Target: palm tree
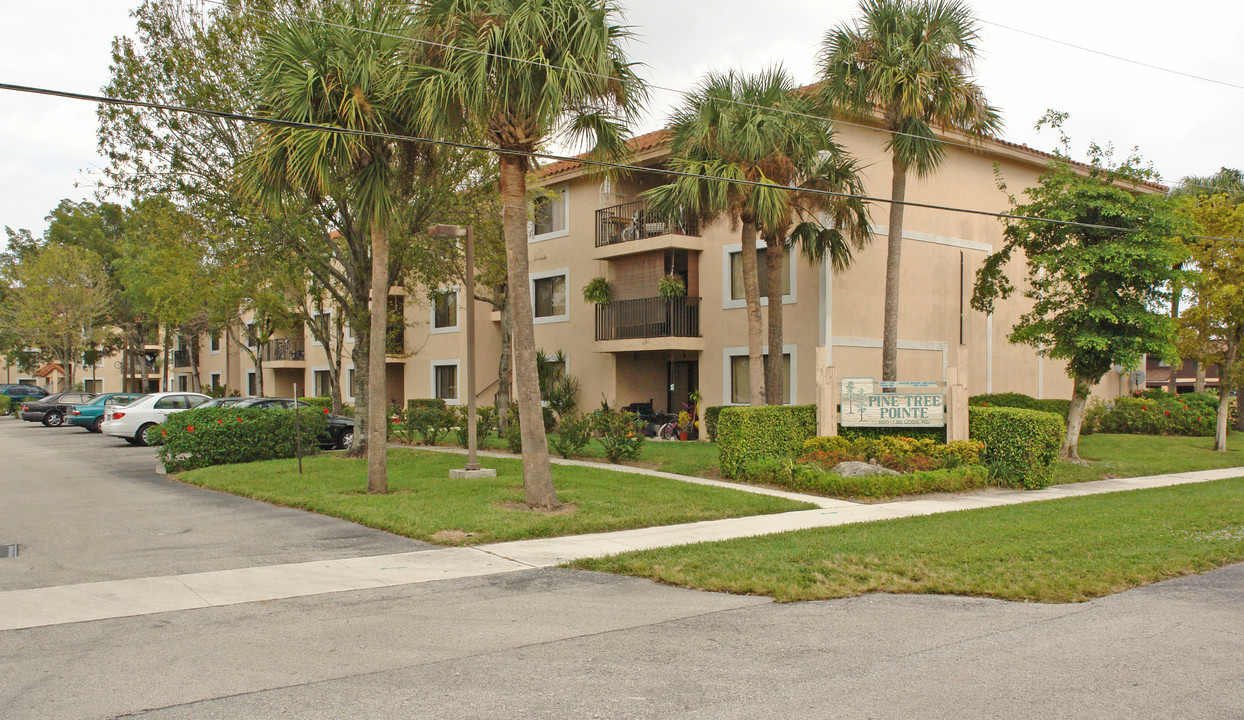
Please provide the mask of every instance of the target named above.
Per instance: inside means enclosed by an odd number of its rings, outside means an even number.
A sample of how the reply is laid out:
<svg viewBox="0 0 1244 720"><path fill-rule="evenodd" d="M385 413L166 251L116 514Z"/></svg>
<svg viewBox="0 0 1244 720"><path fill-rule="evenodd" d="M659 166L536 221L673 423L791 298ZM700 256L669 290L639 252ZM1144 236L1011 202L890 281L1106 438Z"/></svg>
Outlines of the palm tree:
<svg viewBox="0 0 1244 720"><path fill-rule="evenodd" d="M625 158L629 124L647 94L620 47L631 32L617 23L621 10L610 0L420 0L412 10L421 35L437 43L428 64L414 67L409 79L409 99L428 132L458 132L483 137L499 151L499 193L502 205L517 396L522 437L525 497L529 508L554 508L560 505L552 481L539 392L528 267L526 173L533 168L529 154L556 135L591 143L590 159Z"/></svg>
<svg viewBox="0 0 1244 720"><path fill-rule="evenodd" d="M748 328L750 399L752 405L765 404L767 396L756 240L760 228L784 238L783 228L790 228L794 198L784 187L799 176L800 168L808 169L831 140L824 128L797 113L808 110L786 70L778 66L750 75L733 72L709 74L674 113L667 125L672 138L669 168L682 174L671 183L646 192L656 213L686 212L706 223L729 217L732 227L741 227L741 256ZM770 284L769 293L776 296L780 314L781 285L780 281ZM769 347L779 373L782 359L781 347ZM724 182L720 178L746 181L760 185ZM781 252L774 252L771 259L781 265ZM790 108L792 113L774 111ZM770 301L771 314L776 303Z"/></svg>
<svg viewBox="0 0 1244 720"><path fill-rule="evenodd" d="M770 350L765 369L766 402L771 405L782 404L783 397L783 314L781 278L784 253L797 249L814 265L829 263L831 273L844 271L853 263L853 250L862 249L872 236L866 204L861 198L863 190L856 162L835 142L832 131L826 128L809 127L806 131L823 142L814 155L804 158L795 166L797 176L787 181L801 189L788 194L789 204L786 220L779 227L762 228L767 248L766 252L768 303L768 343Z"/></svg>
<svg viewBox="0 0 1244 720"><path fill-rule="evenodd" d="M884 381L896 381L900 275L904 205L908 172L914 169L918 177L926 177L937 169L946 156L944 146L937 136L936 127L980 138L1002 126L997 109L987 103L982 88L971 79L976 53L977 32L970 8L959 0L862 0L861 17L853 24L832 28L825 37L819 61L822 82L819 93L825 112L879 119L891 134L886 146L891 155L892 173L891 207L889 217L882 374Z"/></svg>
<svg viewBox="0 0 1244 720"><path fill-rule="evenodd" d="M319 19L282 18L265 30L259 52L257 88L264 114L278 119L364 131L413 135L414 127L401 82L409 55L410 15L389 9L382 0L350 0L326 5ZM368 341L366 433L369 493L387 493L386 331L389 278L389 233L401 211L399 199L411 176L409 168L421 159L421 147L384 138L297 128L265 126L255 151L239 165L240 184L266 207L276 209L291 192L307 196L313 203L346 190L371 235L371 279L370 328L355 328L359 342Z"/></svg>

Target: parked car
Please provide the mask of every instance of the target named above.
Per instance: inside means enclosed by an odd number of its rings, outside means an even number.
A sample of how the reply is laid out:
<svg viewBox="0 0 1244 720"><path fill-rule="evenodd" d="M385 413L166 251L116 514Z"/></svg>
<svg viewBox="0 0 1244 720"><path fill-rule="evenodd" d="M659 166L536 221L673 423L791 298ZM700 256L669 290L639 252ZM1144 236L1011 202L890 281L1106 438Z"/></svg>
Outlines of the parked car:
<svg viewBox="0 0 1244 720"><path fill-rule="evenodd" d="M28 422L39 422L49 427L58 427L64 424L65 418L75 405L87 403L95 396L91 393L77 392L64 392L37 399L31 399L23 401L20 412L21 419Z"/></svg>
<svg viewBox="0 0 1244 720"><path fill-rule="evenodd" d="M69 411L66 417L69 424L82 427L91 432L100 433L105 411L107 405L128 405L143 396L138 393L104 393L97 396L87 403L75 406Z"/></svg>
<svg viewBox="0 0 1244 720"><path fill-rule="evenodd" d="M228 407L238 405L238 404L254 398L250 397L222 397L220 398L215 398L197 407L200 408Z"/></svg>
<svg viewBox="0 0 1244 720"><path fill-rule="evenodd" d="M37 400L46 397L50 394L47 390L33 385L19 384L9 384L0 386L0 393L10 398L9 408L5 414L18 412L23 402L31 400Z"/></svg>
<svg viewBox="0 0 1244 720"><path fill-rule="evenodd" d="M298 409L310 412L321 412L325 414L328 420L326 432L320 438L320 445L326 449L348 449L352 446L354 437L354 418L332 415L327 409L319 408L303 401L298 401ZM289 398L247 398L230 406L236 408L293 409L295 400Z"/></svg>
<svg viewBox="0 0 1244 720"><path fill-rule="evenodd" d="M209 396L197 393L181 392L162 392L146 395L125 406L106 406L101 430L104 434L122 438L134 445L146 445L145 435L148 429L161 423L171 414L196 407L210 400Z"/></svg>

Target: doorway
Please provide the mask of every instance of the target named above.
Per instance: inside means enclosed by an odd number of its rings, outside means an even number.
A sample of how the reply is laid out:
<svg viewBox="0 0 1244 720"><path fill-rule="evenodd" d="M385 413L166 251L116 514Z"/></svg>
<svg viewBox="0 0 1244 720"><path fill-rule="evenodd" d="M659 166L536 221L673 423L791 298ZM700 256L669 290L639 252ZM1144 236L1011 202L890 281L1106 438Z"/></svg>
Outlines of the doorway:
<svg viewBox="0 0 1244 720"><path fill-rule="evenodd" d="M690 404L690 394L698 388L698 361L670 361L667 366L667 383L668 391L667 402L668 412L675 416L687 408Z"/></svg>

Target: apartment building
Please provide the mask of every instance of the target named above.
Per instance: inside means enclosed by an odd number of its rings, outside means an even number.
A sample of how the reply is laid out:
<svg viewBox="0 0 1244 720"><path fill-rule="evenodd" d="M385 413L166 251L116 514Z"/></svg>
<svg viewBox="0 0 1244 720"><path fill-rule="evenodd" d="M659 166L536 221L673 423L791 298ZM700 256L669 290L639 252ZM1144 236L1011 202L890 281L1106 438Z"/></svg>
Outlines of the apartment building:
<svg viewBox="0 0 1244 720"><path fill-rule="evenodd" d="M606 180L575 161L542 167L531 183L547 191L537 202L530 239L531 280L537 347L549 354L566 353L566 371L581 382L580 404L587 410L604 400L614 407L651 400L657 410L679 410L698 389L705 405L744 404L749 399L747 335L738 232L725 219L703 227L686 218L660 219L650 213L640 193L667 180L658 173L637 173ZM899 380L946 381L952 367L971 394L1017 391L1041 398L1069 398L1073 387L1063 363L1041 358L1031 347L1010 344L1006 336L1028 304L1018 293L988 316L969 307L975 272L1003 239L1001 221L991 217L909 206L905 219L899 335ZM817 348L824 348L837 377L880 377L888 206L875 203L870 209L876 237L847 271L837 274L792 252L783 263L785 402L815 402ZM392 402L436 396L456 404L465 401L466 311L477 313L477 401L491 405L497 388L501 317L484 303L469 303L460 287L435 288L435 292L392 290L389 314L404 317L404 325L391 327L386 392ZM226 387L246 395L286 396L329 392L329 355L304 327L262 343L245 331L199 338L198 379L200 387ZM994 174L1014 193L1035 184L1051 156L1017 145L991 140L974 150L950 144L943 167L929 178L909 178L907 199L919 203L1004 212L1010 208ZM861 162L867 195L887 197L891 179L883 131L845 126L837 137ZM169 357L168 385L171 390L195 388L190 342L180 339ZM121 390L121 364L116 356L76 372L97 391ZM670 152L665 132L634 138L637 165L659 170ZM148 346L143 378L151 391L164 384L160 346ZM353 403L353 335L344 327L343 399ZM610 282L612 301L597 306L583 299L583 287L599 276ZM1110 398L1132 390L1132 377L1111 372L1095 391ZM672 273L684 281L687 297L670 301L657 296L659 280ZM30 378L0 366L5 381L55 385L55 370ZM1018 286L1022 263L1009 267Z"/></svg>

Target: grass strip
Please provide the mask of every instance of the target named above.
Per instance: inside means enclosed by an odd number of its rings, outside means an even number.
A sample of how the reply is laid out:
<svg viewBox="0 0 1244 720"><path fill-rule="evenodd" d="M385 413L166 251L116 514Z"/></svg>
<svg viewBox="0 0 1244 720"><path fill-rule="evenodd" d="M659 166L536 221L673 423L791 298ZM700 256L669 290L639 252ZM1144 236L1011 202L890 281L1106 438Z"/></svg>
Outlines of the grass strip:
<svg viewBox="0 0 1244 720"><path fill-rule="evenodd" d="M638 552L575 562L572 567L643 577L695 589L770 596L781 602L838 598L878 592L980 596L1006 600L1062 603L1083 601L1170 578L1200 572L1244 560L1244 478L965 511Z"/></svg>
<svg viewBox="0 0 1244 720"><path fill-rule="evenodd" d="M815 508L810 504L757 494L593 468L553 466L553 475L559 497L568 510L560 514L536 513L524 508L520 460L481 458L483 466L497 469L498 477L467 481L447 479L448 469L462 467L463 457L441 453L402 449L389 450L389 495L366 494L366 460L350 460L337 453L303 459L305 474L298 474L296 461L284 460L206 468L180 474L180 481L279 505L299 508L410 537L449 546L602 532Z"/></svg>

